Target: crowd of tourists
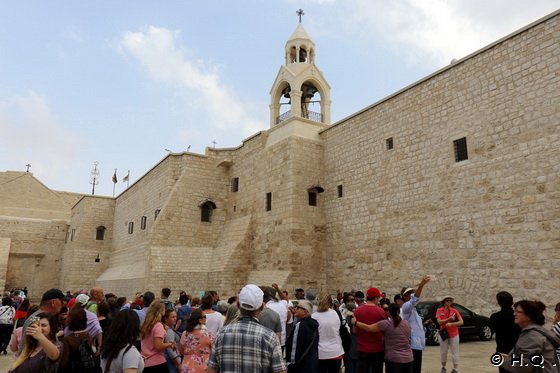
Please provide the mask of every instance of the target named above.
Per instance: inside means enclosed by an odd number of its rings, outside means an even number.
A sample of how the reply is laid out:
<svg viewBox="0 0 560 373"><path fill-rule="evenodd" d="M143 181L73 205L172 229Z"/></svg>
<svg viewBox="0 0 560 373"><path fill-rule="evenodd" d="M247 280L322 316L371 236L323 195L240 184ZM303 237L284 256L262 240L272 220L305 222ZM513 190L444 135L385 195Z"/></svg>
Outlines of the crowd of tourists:
<svg viewBox="0 0 560 373"><path fill-rule="evenodd" d="M216 291L206 291L199 297L180 292L174 303L170 288L163 288L158 296L150 291L135 294L132 299L104 293L102 288L96 287L73 294L56 289L46 291L37 305L31 304L23 291L15 290L4 294L0 311L0 352L6 354L9 348L16 356L9 372L19 373L36 372L128 373L151 372L190 373L209 372L237 372L366 373L421 373L423 351L425 347L425 322L416 310L425 285L433 279L426 274L415 287L405 288L391 300L376 288L370 288L364 293L356 289L344 293L319 295L312 289L295 289L294 300L276 284L269 286L246 285L234 296L222 301ZM491 316L492 326L496 333L497 352L506 362L521 355L540 354L543 358L541 372L557 372L559 364L554 365L560 352L560 303L556 308L553 331L544 328L544 303L526 300L514 303L511 294L501 291L495 298L502 309ZM464 323L461 314L452 307L453 297L445 296L435 315L439 324L442 373L446 373L447 354L451 352L453 367L450 373L457 373L459 365L459 327ZM500 371L517 373L531 371L518 364L502 364Z"/></svg>

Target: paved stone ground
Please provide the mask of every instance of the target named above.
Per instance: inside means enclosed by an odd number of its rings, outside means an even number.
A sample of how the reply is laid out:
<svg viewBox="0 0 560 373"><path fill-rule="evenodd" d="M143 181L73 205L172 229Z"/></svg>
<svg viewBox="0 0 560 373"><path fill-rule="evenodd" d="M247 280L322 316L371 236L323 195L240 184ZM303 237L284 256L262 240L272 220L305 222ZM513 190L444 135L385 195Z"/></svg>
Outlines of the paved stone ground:
<svg viewBox="0 0 560 373"><path fill-rule="evenodd" d="M460 343L460 360L459 373L497 373L498 369L490 364L490 356L495 352L495 341L482 342L477 340L468 340ZM439 346L427 346L423 356L423 373L439 373L441 368L439 356ZM13 361L12 355L0 355L0 372L4 373L7 372ZM449 354L448 373L452 366Z"/></svg>

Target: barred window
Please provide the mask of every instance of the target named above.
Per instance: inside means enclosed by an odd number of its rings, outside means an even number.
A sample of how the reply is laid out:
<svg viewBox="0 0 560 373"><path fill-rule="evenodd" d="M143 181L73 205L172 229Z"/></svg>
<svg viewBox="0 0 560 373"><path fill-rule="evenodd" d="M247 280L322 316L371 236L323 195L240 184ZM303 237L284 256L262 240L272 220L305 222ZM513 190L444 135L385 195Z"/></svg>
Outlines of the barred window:
<svg viewBox="0 0 560 373"><path fill-rule="evenodd" d="M467 142L466 137L464 137L453 141L454 147L455 160L456 162L460 162L468 159L468 157Z"/></svg>

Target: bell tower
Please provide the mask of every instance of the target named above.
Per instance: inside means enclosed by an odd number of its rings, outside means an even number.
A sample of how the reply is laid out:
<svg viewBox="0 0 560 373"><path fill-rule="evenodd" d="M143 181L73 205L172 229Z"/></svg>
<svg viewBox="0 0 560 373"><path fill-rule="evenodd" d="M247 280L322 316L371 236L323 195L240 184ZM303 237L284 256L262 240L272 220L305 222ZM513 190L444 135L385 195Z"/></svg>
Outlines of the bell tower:
<svg viewBox="0 0 560 373"><path fill-rule="evenodd" d="M285 45L285 60L278 73L270 92L271 97L270 110L270 127L282 126L288 122L296 120L311 124L315 124L323 127L330 124L330 87L320 71L315 64L316 49L315 44L309 36L301 23L302 10L297 11L300 21Z"/></svg>

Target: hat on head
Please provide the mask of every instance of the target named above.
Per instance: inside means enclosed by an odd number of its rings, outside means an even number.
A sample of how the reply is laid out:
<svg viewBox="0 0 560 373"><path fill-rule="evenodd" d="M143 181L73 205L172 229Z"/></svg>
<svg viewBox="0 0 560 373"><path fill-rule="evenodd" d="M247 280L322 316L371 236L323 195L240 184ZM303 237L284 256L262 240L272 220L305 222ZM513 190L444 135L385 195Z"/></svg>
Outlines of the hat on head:
<svg viewBox="0 0 560 373"><path fill-rule="evenodd" d="M363 300L365 297L363 292L358 290L357 292L356 290L355 297L358 299Z"/></svg>
<svg viewBox="0 0 560 373"><path fill-rule="evenodd" d="M403 291L402 295L405 296L407 293L412 292L416 289L414 288L407 288Z"/></svg>
<svg viewBox="0 0 560 373"><path fill-rule="evenodd" d="M89 302L90 298L88 295L84 294L79 294L76 298L76 302L83 306L84 306Z"/></svg>
<svg viewBox="0 0 560 373"><path fill-rule="evenodd" d="M371 288L367 290L366 296L368 299L372 299L377 297L381 297L381 295L380 291L376 288Z"/></svg>
<svg viewBox="0 0 560 373"><path fill-rule="evenodd" d="M299 300L297 306L303 308L311 315L313 308L312 303L306 300Z"/></svg>
<svg viewBox="0 0 560 373"><path fill-rule="evenodd" d="M453 303L454 299L452 296L444 296L441 301L442 305L446 300L451 300Z"/></svg>
<svg viewBox="0 0 560 373"><path fill-rule="evenodd" d="M242 288L239 294L238 300L240 308L250 311L254 311L259 309L262 305L263 301L263 291L256 285L252 284L248 284Z"/></svg>
<svg viewBox="0 0 560 373"><path fill-rule="evenodd" d="M65 296L61 290L54 288L47 290L43 295L41 299L41 303L42 302L55 299L65 300Z"/></svg>

